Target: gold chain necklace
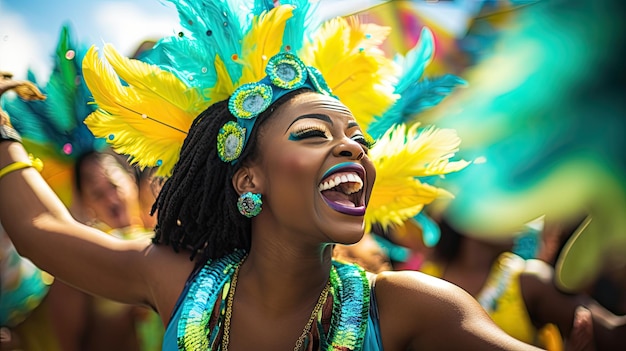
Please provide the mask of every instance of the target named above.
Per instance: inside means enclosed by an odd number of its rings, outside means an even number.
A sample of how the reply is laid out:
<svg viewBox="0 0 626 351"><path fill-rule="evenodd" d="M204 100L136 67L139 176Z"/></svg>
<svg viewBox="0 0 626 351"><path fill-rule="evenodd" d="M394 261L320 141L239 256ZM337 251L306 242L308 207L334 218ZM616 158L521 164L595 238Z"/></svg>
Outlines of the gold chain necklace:
<svg viewBox="0 0 626 351"><path fill-rule="evenodd" d="M239 264L236 268L233 276L227 299L226 311L225 312L224 329L222 339L222 351L228 351L229 338L230 324L232 316L232 307L239 271L241 264ZM322 308L327 298L330 288L330 280L329 280L321 293L316 305L313 310L307 323L304 328L302 333L296 342L294 349L294 351L299 351L302 346L307 335L311 330L313 322Z"/></svg>

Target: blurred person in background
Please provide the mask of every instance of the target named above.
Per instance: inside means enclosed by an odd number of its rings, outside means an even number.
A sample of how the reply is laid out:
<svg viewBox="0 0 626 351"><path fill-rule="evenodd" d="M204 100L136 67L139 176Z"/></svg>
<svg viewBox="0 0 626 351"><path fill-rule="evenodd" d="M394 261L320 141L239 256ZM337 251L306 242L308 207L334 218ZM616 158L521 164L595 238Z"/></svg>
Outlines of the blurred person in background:
<svg viewBox="0 0 626 351"><path fill-rule="evenodd" d="M626 315L619 316L612 313L590 297L582 293L574 294L562 292L554 283L554 267L545 261L527 257L528 247L524 253L516 253L515 241L532 229L521 227L519 232L506 235L484 237L468 232L461 231L443 214L434 216L441 227L441 239L435 248L434 255L419 268L424 273L444 279L461 287L477 299L498 325L509 334L525 342L533 344L552 350L562 350L564 341L570 338L576 309L582 305L591 310L594 326L595 346L597 350L615 350L623 344L623 337L626 333Z"/></svg>
<svg viewBox="0 0 626 351"><path fill-rule="evenodd" d="M42 100L18 96L3 100L3 106L8 112L17 116L12 122L16 130L22 134L26 148L41 157L47 166L41 171L46 181L79 221L98 227L111 234L124 239L149 239L153 232L146 228L142 220L137 183L132 170L122 156L106 148L106 142L101 138L95 138L82 121L96 108L82 77L82 60L87 49L82 43L75 42L68 24L61 28L52 72L45 86L40 86L33 74L28 74L32 84L44 93L46 98ZM164 329L154 311L134 306L115 303L104 299L93 297L57 279L51 284L48 294L48 313L62 350L112 350L152 351L160 348L159 341ZM141 44L136 54L140 53L150 42Z"/></svg>
<svg viewBox="0 0 626 351"><path fill-rule="evenodd" d="M2 334L0 341L0 350L49 351L62 351L58 344L56 335L48 313L50 302L55 298L48 294L53 278L38 268L29 260L19 255L2 227L0 225L0 326Z"/></svg>
<svg viewBox="0 0 626 351"><path fill-rule="evenodd" d="M138 181L133 170L121 156L111 151L90 152L80 156L75 165L76 174L75 179L76 192L82 212L81 217L90 225L119 238L126 240L150 240L154 232L147 226L153 227L153 223L144 223L143 219L151 218L140 205ZM137 350L141 351L158 350L164 329L156 313L146 308L118 303L76 291L87 301L88 309L84 348L91 350Z"/></svg>
<svg viewBox="0 0 626 351"><path fill-rule="evenodd" d="M40 257L42 261L48 263L58 269L54 269L61 273L66 272L70 276L74 277L77 284L82 282L86 288L94 289L94 293L98 291L106 291L122 300L137 303L149 304L158 308L162 312L162 319L168 322L170 315L167 311L172 312L175 306L175 302L180 291L179 287L184 285L186 277L193 270L192 263L186 254L190 253L193 260L197 252L200 263L199 267L203 267L202 263L209 262L201 272L202 273L212 274L208 270L212 268L212 262L206 260L217 257L224 257L227 259L233 259L233 264L229 266L230 270L221 269L222 274L229 274L231 278L231 282L228 286L230 296L228 306L232 303L235 290L235 283L237 280L240 264L236 261L244 262L245 258L245 254L241 252L241 258L234 256L228 255L229 248L221 249L213 245L220 244L219 237L214 241L207 241L212 238L205 239L207 234L224 235L228 235L228 238L236 241L231 243L231 247L239 248L240 242L233 238L233 231L222 231L218 228L211 232L214 223L210 220L201 224L212 228L208 230L200 229L202 230L187 230L188 226L192 226L194 223L195 216L189 212L191 208L211 213L211 211L204 207L193 207L199 204L185 202L184 205L192 205L190 207L184 206L188 211L184 211L185 215L180 222L176 212L174 216L165 216L163 212L159 212L159 225L163 226L168 225L172 225L173 231L157 231L154 245L146 246L142 246L137 242L115 240L104 235L100 232L79 224L74 221L67 214L64 207L57 201L52 193L48 191L44 184L36 173L31 170L22 171L12 177L8 177L4 179L4 190L17 185L21 190L31 190L34 192L24 191L33 197L21 198L19 201L22 205L19 210L27 210L30 198L37 206L34 211L27 211L26 216L30 214L33 217L39 217L34 213L39 209L46 213L42 215L51 220L41 224L43 226L38 228L33 228L29 226L28 220L18 223L11 220L10 222L14 225L10 232L15 240L23 238L25 240L19 240L21 247L26 250L31 245L33 256L38 256L37 251L36 244L40 244L39 249L42 249L42 240L49 244L56 244L55 250L62 252L67 252L71 251L78 255L94 258L94 262L88 265L98 271L100 266L112 267L111 265L117 267L119 273L122 277L111 274L107 275L114 284L103 284L98 279L94 280L92 276L81 274L81 270L72 265L63 265L62 261L57 261L53 258L47 257L42 253ZM378 316L365 316L369 310L365 307L370 303L378 301L380 308L371 308L371 313L381 312L381 334L384 338L385 342L397 345L406 345L401 347L409 347L409 343L413 345L417 344L434 346L442 341L453 347L455 342L458 345L467 345L469 341L485 348L501 349L505 348L510 349L523 349L521 348L533 349L533 348L523 344L504 334L490 322L486 315L482 313L479 306L466 294L459 289L450 284L428 278L421 274L408 274L382 274L376 286L376 298L369 300L363 300L363 296L370 295L366 292L363 294L353 294L349 297L361 298L362 299L356 307L361 311L363 317L360 322L365 322L371 319L377 323ZM352 213L348 215L353 217L344 217L331 211L334 209L327 210L331 215L335 215L340 219L335 222L344 225L349 226L348 230L341 230L337 231L336 227L331 225L334 229L327 235L325 229L313 230L305 228L294 233L288 229L293 226L291 222L299 222L301 218L286 218L293 215L293 209L288 206L280 206L281 200L286 198L287 202L294 201L298 203L302 202L301 195L294 192L280 192L276 195L273 191L266 196L270 199L275 195L277 196L276 202L270 201L264 208L264 212L260 213L260 217L251 220L252 224L251 227L242 219L231 221L227 223L241 230L237 232L246 235L250 235L251 229L251 236L254 249L252 250L249 259L243 267L241 281L242 285L238 292L237 299L237 306L246 306L244 301L258 301L253 297L258 296L253 292L258 290L253 286L262 286L254 283L260 280L263 281L264 277L269 277L269 279L277 279L281 281L280 286L273 284L265 285L262 294L266 296L275 294L273 293L268 293L266 289L275 286L275 293L291 293L296 296L291 300L296 305L296 298L300 298L294 289L301 285L300 283L308 282L309 285L314 284L321 287L324 283L324 280L328 281L328 275L331 262L329 252L324 244L328 241L328 236L352 235L359 238L363 235L364 209L360 215ZM341 134L340 141L346 141L352 149L361 153L351 151L334 153L323 151L326 155L322 156L325 160L331 161L349 157L359 157L357 161L362 161L363 167L367 167L372 176L374 172L374 166L362 152L366 151L365 143L361 143L355 139L347 138L346 131L342 129L346 127L353 128L350 124L344 126L344 122L353 120L352 114L343 112L337 113L336 106L342 111L347 111L343 106L328 97L324 97L320 94L306 92L290 100L285 99L285 105L281 106L282 110L273 111L269 110L266 115L271 115L274 119L263 126L266 128L259 127L258 135L263 135L266 133L273 136L276 133L281 133L283 128L278 129L288 123L288 118L294 118L291 114L294 109L311 107L311 102L316 106L322 105L322 107L313 107L314 110L319 110L332 116L331 120L342 124L343 126L336 126L332 128L334 134ZM237 192L249 188L256 191L256 187L263 188L262 184L267 184L268 188L277 189L281 187L273 187L274 182L286 181L287 177L276 181L273 176L280 178L277 169L272 170L270 165L281 162L286 163L290 155L285 155L277 151L279 155L274 155L270 152L266 153L262 151L277 150L285 150L283 146L290 142L294 142L294 140L287 140L287 136L279 141L269 138L260 138L258 149L261 156L259 161L253 157L247 159L245 151L240 160L244 166L238 169L234 178L229 175L225 177L228 184L232 182ZM286 284L284 280L276 278L276 274L282 273L286 267L283 261L277 271L272 269L268 272L253 263L259 263L263 266L272 266L271 261L275 261L276 257L276 252L275 248L284 248L282 252L286 253L296 247L304 247L306 254L315 257L312 261L318 261L321 254L324 249L323 262L317 262L310 264L310 268L315 266L315 271L320 274L295 275L291 277L293 284L290 283ZM197 324L193 324L198 328L194 328L187 333L187 330L182 330L182 335L178 334L171 335L167 340L171 343L172 347L181 346L181 339L178 339L178 335L183 338L188 337L187 341L191 344L195 341L208 342L216 341L210 336L223 334L223 345L228 345L230 313L225 314L226 327L223 329L218 328L214 330L216 334L211 333L211 335L207 336L204 327L209 326L210 318L205 318ZM234 348L242 349L253 344L258 345L259 341L264 342L266 346L277 343L283 345L292 344L291 340L284 339L284 330L281 328L266 328L261 331L254 331L259 333L252 338L236 338L230 339ZM162 199L173 191L178 195L183 195L183 202L188 194L179 192L178 184L190 185L184 177L188 176L187 168L177 169L173 173L175 178L170 178L164 189L164 193L159 194L159 205L163 204ZM218 111L220 112L219 116L223 118L215 120L201 118L198 120L194 121L194 127L201 128L205 126L201 123L208 123L212 128L214 122L217 127L223 124L226 120L231 120L232 116L227 113L225 101L210 107L207 111L208 113ZM127 261L120 262L115 260L121 256L133 262L138 263L131 268L137 268L138 271L146 274L150 277L158 277L158 279L165 279L171 283L163 284L149 282L149 280L136 282L133 280L124 279L123 277L133 277L135 270L129 272L128 267L124 265ZM203 160L197 163L194 159L189 163L192 169L199 164L204 165L208 162L206 159L206 154L200 152L196 153L196 145L205 145L206 133L200 132L200 141L196 144L194 141L199 139L190 139L189 145L189 149L183 147L181 157L181 162L187 155L187 149L193 156L197 155ZM8 145L3 152L4 159L10 161L17 162L17 165L21 165L24 160L25 154L19 143L9 142L3 145ZM214 128L212 136L208 144L211 149L211 154L220 155L222 160L215 159L220 170L227 170L228 164L219 162L223 161L226 162L225 153L232 151L223 145L221 147L215 143L218 128ZM244 328L247 320L255 319L259 314L255 315L250 309L244 308L242 309L235 309L235 316L240 316L241 318L234 318L233 331L240 332L246 329L249 333L251 328ZM191 245L187 240L186 232L193 236L199 236L200 241L193 248L193 252L186 251L179 255L177 250L181 245L183 250L187 250ZM426 309L424 312L431 312L428 318L423 318L417 314L406 310L406 304L401 302L407 302L413 306ZM221 199L224 193L223 184L217 184L213 182L205 180L202 184L211 187L209 191L214 191ZM345 198L339 194L334 195L340 195L340 199L334 198L329 199L331 204L327 203L326 205L334 205L335 212L339 212L342 208L346 207L345 202ZM312 175L313 171L304 167L315 167L315 163L310 163L307 158L307 163L295 166L300 174ZM320 149L303 140L301 139L295 141L298 149L314 152L314 149ZM414 327L423 332L421 333L416 333L413 327L407 328L404 319L396 320L396 313L405 313L407 320L411 320L415 322ZM295 243L290 239L295 233L300 238L306 236L313 237L310 244L305 244ZM16 210L10 206L3 206L3 219L8 220L13 219L15 214L10 212ZM182 321L186 321L188 317L192 315L186 307L178 310L181 312L174 317ZM360 287L369 291L367 278L364 274L358 273L361 277L357 283ZM24 182L24 179L29 179L35 181L39 181L43 189L38 189L35 187L29 187L28 183ZM202 284L214 282L211 278L205 279L202 277L197 281L195 275L190 282L195 285L196 281ZM159 239L163 240L163 245L171 245L174 249L175 253L168 249L167 252L157 245ZM366 337L365 331L374 333L378 333L377 328L373 326L367 329L361 328L361 337ZM303 308L297 308L302 311L295 317L307 317L308 312L308 308L304 308L304 304L298 304ZM165 202L165 205L158 208L169 213L176 210L169 206L170 202ZM376 335L369 334L375 338L367 339L372 342L374 348L379 349L380 340L376 340ZM421 299L416 299L408 293L409 289L414 292L424 293ZM267 182L260 182L252 181L252 178L257 179L262 178L267 175L271 175ZM318 303L316 308L321 308L322 304L327 298L323 292ZM26 232L37 237L40 240L32 241L26 240ZM301 257L297 257L291 262L295 265L300 265L304 262ZM373 178L367 178L368 196L373 184ZM405 293L406 300L398 300L396 292ZM289 309L284 307L285 299L278 299L280 306L284 309L286 314ZM310 214L306 205L301 212L303 214L302 219ZM341 306L342 311L353 311L352 306ZM319 85L320 81L316 80L317 84L316 90L322 89L324 91L324 85ZM170 270L170 274L162 274L162 266ZM194 338L193 330L200 330L199 338ZM314 309L312 320L319 314L321 310ZM197 135L197 129L193 129L189 136L191 138ZM298 186L302 189L302 182L299 183L294 179L293 187ZM300 340L305 340L308 329L305 327L303 335ZM209 290L200 285L201 295ZM180 325L174 325L174 332L181 331ZM232 196L227 198L234 204L236 200L236 196ZM277 10L291 11L292 8L281 7ZM213 199L212 203L223 204L220 200ZM139 253L148 248L149 253L147 255ZM342 145L336 145L332 144L324 147L324 149ZM55 235L51 233L54 232L59 236L52 238L46 234ZM442 328L437 328L432 325L439 322ZM295 334L297 328L290 325L293 334ZM353 241L350 239L341 239L340 242L348 242ZM276 323L281 323L284 327L288 324L284 320ZM326 291L337 291L336 285L332 290L328 287ZM276 236L287 239L281 241L276 245L277 240L281 240ZM148 264L141 264L139 260L147 260ZM350 269L360 269L356 266L346 266ZM140 288L145 284L151 285L146 289ZM340 192L336 190L331 190L330 195ZM358 285L347 285L350 290ZM257 134L253 134L254 138L250 140L251 146ZM191 183L191 189L196 189L195 183ZM314 337L309 337L311 344L315 341ZM435 302L437 306L433 306L427 302ZM228 221L222 216L218 216L223 221ZM338 301L339 297L334 297L332 301ZM301 344L296 344L296 348L300 349ZM180 241L176 240L178 234L180 234ZM459 337L451 339L451 334ZM407 141L402 134L403 143ZM235 159L239 158L239 153L236 153ZM274 220L270 218L280 217L280 219ZM235 255L239 255L240 251L235 251ZM271 205L278 205L274 210ZM267 317L265 314L261 313L261 317ZM429 331L437 332L435 336ZM248 246L242 245L245 251ZM10 167L14 167L16 163L12 163ZM328 103L332 108L325 107ZM281 58L281 56L275 56L272 58ZM291 288L285 291L285 286ZM280 257L284 260L287 255ZM100 92L106 94L111 91ZM93 257L92 253L95 253L97 257ZM326 282L327 286L331 286L329 282ZM214 33L203 31L203 34L208 33ZM254 178L251 170L254 169ZM231 214L225 210L222 214L226 213ZM436 290L432 299L433 290ZM227 190L233 191L234 189L228 188ZM407 285L412 286L407 290ZM194 296L192 291L189 296ZM226 299L226 294L221 295ZM353 180L348 183L356 183ZM296 65L291 68L295 70ZM215 303L216 301L212 301L208 303ZM228 57L233 58L229 53ZM448 172L451 169L445 168ZM36 199L37 195L42 196ZM7 123L4 119L2 123ZM181 183L176 182L181 179ZM20 228L20 224L25 226ZM285 236L280 236L283 232ZM87 251L82 249L87 247ZM186 167L186 162L185 165L179 167ZM320 338L319 342L324 341ZM280 112L286 111L285 114ZM255 146L254 151L258 148ZM248 165L247 161L251 161ZM356 164L362 163L352 162ZM174 167L174 163L170 166ZM184 178L176 178L179 176ZM205 194L203 192L200 197ZM258 210L255 214L259 214ZM187 214L191 214L188 218ZM255 217L253 215L247 217ZM324 234L325 238L321 238ZM202 245L208 243L210 245ZM467 321L471 318L471 322ZM356 51L357 55L360 52ZM194 175L189 175L190 178ZM42 190L42 193L37 192ZM304 196L305 200L308 197ZM245 172L251 172L246 174ZM248 318L242 318L247 316ZM37 200L42 199L42 201ZM206 339L211 338L211 340Z"/></svg>

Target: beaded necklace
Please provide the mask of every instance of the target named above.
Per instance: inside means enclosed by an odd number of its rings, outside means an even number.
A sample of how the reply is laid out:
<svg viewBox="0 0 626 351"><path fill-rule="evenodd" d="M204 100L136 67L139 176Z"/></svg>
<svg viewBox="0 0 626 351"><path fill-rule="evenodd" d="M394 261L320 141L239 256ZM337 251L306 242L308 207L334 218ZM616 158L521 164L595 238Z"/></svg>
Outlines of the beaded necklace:
<svg viewBox="0 0 626 351"><path fill-rule="evenodd" d="M210 350L217 351L221 349L221 336L226 333L225 330L228 295L232 289L232 284L236 284L235 271L245 256L245 251L238 250L224 257L207 263L190 283L189 289L181 306L182 311L177 327L177 337L178 349L182 351ZM361 350L368 320L370 291L369 282L363 269L355 265L333 261L333 265L330 274L328 294L332 295L333 305L329 328L327 334L321 326L318 311L312 319L318 323L320 350L335 350L352 351ZM302 341L304 344L310 327Z"/></svg>

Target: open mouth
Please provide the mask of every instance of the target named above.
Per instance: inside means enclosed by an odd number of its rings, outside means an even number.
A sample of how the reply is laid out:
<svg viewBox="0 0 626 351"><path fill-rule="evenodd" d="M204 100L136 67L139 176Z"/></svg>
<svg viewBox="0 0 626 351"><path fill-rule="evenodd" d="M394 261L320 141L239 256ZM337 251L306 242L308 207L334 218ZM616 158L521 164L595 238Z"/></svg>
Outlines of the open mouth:
<svg viewBox="0 0 626 351"><path fill-rule="evenodd" d="M318 187L323 198L332 209L341 213L357 216L361 216L365 214L365 198L363 189L365 172L362 166L354 163L343 163L333 167L327 171Z"/></svg>

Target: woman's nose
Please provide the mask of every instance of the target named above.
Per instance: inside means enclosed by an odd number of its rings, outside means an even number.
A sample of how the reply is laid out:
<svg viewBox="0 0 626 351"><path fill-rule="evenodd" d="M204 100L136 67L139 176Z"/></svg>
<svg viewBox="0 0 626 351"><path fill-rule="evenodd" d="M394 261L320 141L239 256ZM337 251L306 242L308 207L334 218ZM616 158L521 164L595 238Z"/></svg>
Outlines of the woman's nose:
<svg viewBox="0 0 626 351"><path fill-rule="evenodd" d="M361 144L349 138L344 138L341 142L336 145L334 151L334 155L338 157L345 157L356 160L360 160L364 157L365 153Z"/></svg>

